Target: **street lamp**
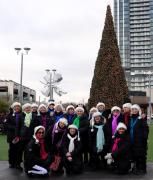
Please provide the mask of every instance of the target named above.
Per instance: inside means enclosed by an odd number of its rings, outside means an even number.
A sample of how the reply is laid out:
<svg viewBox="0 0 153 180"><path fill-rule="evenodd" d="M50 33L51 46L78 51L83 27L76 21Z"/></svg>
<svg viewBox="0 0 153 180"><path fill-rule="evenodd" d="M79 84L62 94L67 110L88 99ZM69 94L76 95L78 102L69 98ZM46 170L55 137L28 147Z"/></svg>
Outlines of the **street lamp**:
<svg viewBox="0 0 153 180"><path fill-rule="evenodd" d="M21 63L20 78L20 94L19 92L20 96L19 94L19 100L22 105L23 101L23 88L22 84L23 72L23 55L28 55L28 53L30 50L30 48L26 47L24 48L15 48L15 50L17 53L17 55L21 55Z"/></svg>
<svg viewBox="0 0 153 180"><path fill-rule="evenodd" d="M47 74L49 74L49 88L50 96L50 100L53 100L53 88L54 80L53 76L55 75L56 69L54 69L53 68L52 73L50 69L46 69ZM53 71L54 74L52 74Z"/></svg>

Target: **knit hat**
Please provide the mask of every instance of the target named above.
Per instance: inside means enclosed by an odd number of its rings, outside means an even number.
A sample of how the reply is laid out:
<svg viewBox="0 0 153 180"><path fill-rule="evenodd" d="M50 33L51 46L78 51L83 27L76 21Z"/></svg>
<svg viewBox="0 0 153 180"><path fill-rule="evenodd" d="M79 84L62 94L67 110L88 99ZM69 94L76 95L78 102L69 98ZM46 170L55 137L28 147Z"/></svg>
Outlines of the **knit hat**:
<svg viewBox="0 0 153 180"><path fill-rule="evenodd" d="M78 130L78 127L76 125L72 124L68 126L68 129L72 128Z"/></svg>
<svg viewBox="0 0 153 180"><path fill-rule="evenodd" d="M45 129L44 126L36 126L34 129L34 136L36 134L39 129L43 129L45 133Z"/></svg>
<svg viewBox="0 0 153 180"><path fill-rule="evenodd" d="M117 131L121 128L125 128L123 129L127 130L127 128L125 124L121 122L120 122L117 127L116 129Z"/></svg>
<svg viewBox="0 0 153 180"><path fill-rule="evenodd" d="M111 112L114 112L112 111L117 110L121 112L121 108L117 106L113 106L115 107L112 107Z"/></svg>
<svg viewBox="0 0 153 180"><path fill-rule="evenodd" d="M39 141L36 137L36 133L37 133L39 129L43 129L45 134L45 128L42 126L36 126L34 129L34 133L33 137L36 141L36 144L40 142Z"/></svg>
<svg viewBox="0 0 153 180"><path fill-rule="evenodd" d="M105 109L105 104L101 102L100 102L96 105L97 109L99 106L103 106Z"/></svg>
<svg viewBox="0 0 153 180"><path fill-rule="evenodd" d="M43 106L46 110L47 112L47 108L45 104L40 104L38 108L39 113L40 111L40 110Z"/></svg>
<svg viewBox="0 0 153 180"><path fill-rule="evenodd" d="M95 112L92 117L94 118L98 116L102 116L100 112Z"/></svg>
<svg viewBox="0 0 153 180"><path fill-rule="evenodd" d="M28 107L32 108L31 107L31 104L29 103L27 103L22 106L23 111Z"/></svg>
<svg viewBox="0 0 153 180"><path fill-rule="evenodd" d="M130 103L125 103L124 105L123 103L123 108L127 108L131 109L132 104Z"/></svg>
<svg viewBox="0 0 153 180"><path fill-rule="evenodd" d="M84 114L84 108L80 107L77 107L75 110L76 114L78 111L82 111Z"/></svg>
<svg viewBox="0 0 153 180"><path fill-rule="evenodd" d="M62 109L60 110L63 111L63 106L61 104L57 104L57 106L56 104L54 108L56 112L58 108Z"/></svg>
<svg viewBox="0 0 153 180"><path fill-rule="evenodd" d="M48 106L52 104L55 105L55 102L53 101L49 101L48 104Z"/></svg>
<svg viewBox="0 0 153 180"><path fill-rule="evenodd" d="M34 107L38 108L38 105L35 103L34 103L30 106L33 108Z"/></svg>
<svg viewBox="0 0 153 180"><path fill-rule="evenodd" d="M139 112L139 116L141 116L141 112L142 114L140 106L137 104L135 104L131 106L131 109L137 109Z"/></svg>
<svg viewBox="0 0 153 180"><path fill-rule="evenodd" d="M93 111L98 112L98 109L96 107L92 107L89 112L90 113Z"/></svg>
<svg viewBox="0 0 153 180"><path fill-rule="evenodd" d="M64 124L66 127L68 124L68 122L66 118L60 118L58 122L60 123L60 122Z"/></svg>
<svg viewBox="0 0 153 180"><path fill-rule="evenodd" d="M69 109L71 109L75 110L74 106L72 105L68 105L66 109L66 111L67 113Z"/></svg>
<svg viewBox="0 0 153 180"><path fill-rule="evenodd" d="M75 125L72 124L68 126L68 129L73 128L77 130L78 134L78 141L80 141L80 133L78 127Z"/></svg>
<svg viewBox="0 0 153 180"><path fill-rule="evenodd" d="M21 104L18 102L14 102L11 106L11 108L15 108L13 107L17 106L21 107Z"/></svg>

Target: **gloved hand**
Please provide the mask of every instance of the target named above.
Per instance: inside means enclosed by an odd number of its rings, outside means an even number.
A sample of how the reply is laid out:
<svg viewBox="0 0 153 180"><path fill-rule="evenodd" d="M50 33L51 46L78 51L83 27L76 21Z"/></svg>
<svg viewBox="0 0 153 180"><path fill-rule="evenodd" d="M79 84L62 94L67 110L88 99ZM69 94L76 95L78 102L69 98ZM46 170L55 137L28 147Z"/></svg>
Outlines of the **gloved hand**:
<svg viewBox="0 0 153 180"><path fill-rule="evenodd" d="M103 158L108 159L112 159L112 154L111 153L107 153L107 155Z"/></svg>

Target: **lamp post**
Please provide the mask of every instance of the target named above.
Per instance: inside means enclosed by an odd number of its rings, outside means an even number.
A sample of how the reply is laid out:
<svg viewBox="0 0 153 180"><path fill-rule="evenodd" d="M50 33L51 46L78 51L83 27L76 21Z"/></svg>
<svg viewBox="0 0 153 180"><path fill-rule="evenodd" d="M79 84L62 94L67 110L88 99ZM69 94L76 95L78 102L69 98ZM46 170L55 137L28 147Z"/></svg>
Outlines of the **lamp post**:
<svg viewBox="0 0 153 180"><path fill-rule="evenodd" d="M53 76L55 75L56 69L53 69L52 72L51 71L50 69L46 69L47 74L49 75L49 92L50 92L50 100L55 100L53 99L53 84L54 84L54 77ZM52 72L53 72L53 73Z"/></svg>
<svg viewBox="0 0 153 180"><path fill-rule="evenodd" d="M28 53L30 50L30 48L26 47L24 48L15 48L15 49L17 53L17 55L21 55L21 61L20 76L20 89L19 93L20 91L19 96L19 100L22 105L23 101L23 88L22 84L23 74L23 57L24 55L28 55Z"/></svg>

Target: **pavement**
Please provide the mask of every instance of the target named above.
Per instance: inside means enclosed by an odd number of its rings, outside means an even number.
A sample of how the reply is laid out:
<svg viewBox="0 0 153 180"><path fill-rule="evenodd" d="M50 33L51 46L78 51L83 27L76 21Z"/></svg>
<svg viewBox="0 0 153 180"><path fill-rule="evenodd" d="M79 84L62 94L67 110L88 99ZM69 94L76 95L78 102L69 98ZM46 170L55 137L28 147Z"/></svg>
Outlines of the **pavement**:
<svg viewBox="0 0 153 180"><path fill-rule="evenodd" d="M67 180L75 179L84 180L101 180L99 179L106 180L119 180L124 178L124 180L153 180L153 163L148 163L147 168L147 174L145 175L135 175L131 174L125 175L118 175L114 174L109 170L92 172L86 171L83 174L75 176L71 176L69 177L64 174L65 175L58 177L60 176L51 176L44 179L49 180L58 180L62 179ZM9 169L8 166L8 162L6 161L0 161L0 180L29 180L29 179L25 174L24 172L21 172L15 169ZM43 179L45 178L33 178L37 180Z"/></svg>

